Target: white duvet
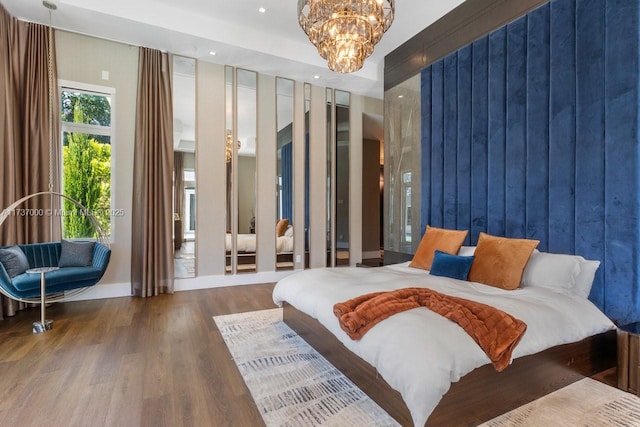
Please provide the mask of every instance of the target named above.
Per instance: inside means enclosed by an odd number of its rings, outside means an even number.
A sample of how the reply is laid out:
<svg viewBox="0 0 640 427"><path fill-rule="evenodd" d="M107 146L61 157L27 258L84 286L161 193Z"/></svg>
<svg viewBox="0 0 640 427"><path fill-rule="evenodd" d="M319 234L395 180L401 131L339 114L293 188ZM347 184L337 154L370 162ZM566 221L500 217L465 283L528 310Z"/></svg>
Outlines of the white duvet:
<svg viewBox="0 0 640 427"><path fill-rule="evenodd" d="M237 234L237 251L240 253L256 253L256 234ZM292 252L293 250L293 237L285 236L276 237L276 250L278 254ZM225 243L226 251L230 252L232 243L232 235L227 233Z"/></svg>
<svg viewBox="0 0 640 427"><path fill-rule="evenodd" d="M428 287L446 294L473 300L494 306L524 321L527 325L527 331L513 353L514 358L536 353L553 346L577 341L614 328L614 324L587 299L542 288L530 288L507 291L480 284L433 276L422 270L411 268L406 263L378 268L355 268L311 269L287 276L276 285L273 292L274 303L281 305L284 301L315 318L344 343L346 347L376 368L389 385L400 392L411 413L415 426L424 426L428 417L452 383L474 369L490 362L484 352L457 324L424 308L419 308L394 315L375 326L359 341L352 340L341 330L332 308L334 304L366 293L408 287Z"/></svg>

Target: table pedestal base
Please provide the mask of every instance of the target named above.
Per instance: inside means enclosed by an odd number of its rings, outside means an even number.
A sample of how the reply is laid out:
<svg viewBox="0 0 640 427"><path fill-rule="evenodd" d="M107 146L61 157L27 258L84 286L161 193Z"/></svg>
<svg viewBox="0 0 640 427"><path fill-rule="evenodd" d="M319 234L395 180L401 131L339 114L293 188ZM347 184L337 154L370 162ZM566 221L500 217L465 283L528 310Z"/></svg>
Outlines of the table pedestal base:
<svg viewBox="0 0 640 427"><path fill-rule="evenodd" d="M53 327L53 320L43 320L45 321L41 321L33 322L33 333L36 334L42 333L52 329Z"/></svg>

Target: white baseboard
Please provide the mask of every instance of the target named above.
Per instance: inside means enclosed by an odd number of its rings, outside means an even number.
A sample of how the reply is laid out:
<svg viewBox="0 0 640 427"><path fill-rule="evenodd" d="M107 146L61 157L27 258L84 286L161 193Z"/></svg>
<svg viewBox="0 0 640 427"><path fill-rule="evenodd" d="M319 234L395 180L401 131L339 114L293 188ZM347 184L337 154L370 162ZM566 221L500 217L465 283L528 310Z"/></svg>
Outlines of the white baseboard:
<svg viewBox="0 0 640 427"><path fill-rule="evenodd" d="M174 291L180 291L195 290L222 287L251 284L270 283L275 282L293 273L293 269L288 271L274 272L248 273L244 273L233 275L217 275L175 279L174 286Z"/></svg>
<svg viewBox="0 0 640 427"><path fill-rule="evenodd" d="M114 283L110 284L99 284L94 286L85 292L73 298L70 298L66 301L73 301L97 299L111 298L131 296L131 283Z"/></svg>
<svg viewBox="0 0 640 427"><path fill-rule="evenodd" d="M174 284L174 292L232 286L252 284L271 283L275 282L293 273L293 270L279 272L245 273L233 275L218 275L188 278L175 279ZM131 283L113 283L111 284L99 284L93 287L84 293L73 298L68 299L68 301L74 301L111 298L131 296Z"/></svg>

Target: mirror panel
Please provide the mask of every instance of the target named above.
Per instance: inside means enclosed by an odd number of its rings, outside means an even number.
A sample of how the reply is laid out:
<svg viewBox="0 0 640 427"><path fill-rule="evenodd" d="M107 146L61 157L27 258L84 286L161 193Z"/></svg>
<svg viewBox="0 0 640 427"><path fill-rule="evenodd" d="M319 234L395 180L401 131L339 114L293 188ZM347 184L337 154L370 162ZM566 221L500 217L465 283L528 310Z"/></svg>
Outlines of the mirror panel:
<svg viewBox="0 0 640 427"><path fill-rule="evenodd" d="M173 94L174 136L174 165L173 188L174 223L173 233L174 239L174 277L179 278L195 277L196 273L195 233L196 229L196 194L195 149L196 145L195 134L196 116L195 112L196 92L196 64L195 59L178 56L173 56Z"/></svg>
<svg viewBox="0 0 640 427"><path fill-rule="evenodd" d="M384 216L384 248L386 256L395 253L412 254L416 251L424 231L421 227L421 200L419 191L413 191L413 183L421 183L421 152L420 145L421 141L420 100L420 76L419 74L385 92L384 101L385 141L394 141L394 144L385 144L384 211L389 213Z"/></svg>
<svg viewBox="0 0 640 427"><path fill-rule="evenodd" d="M234 184L234 166L237 162L236 145L232 142L236 140L235 125L235 72L233 67L225 66L225 154L226 184L226 225L225 248L226 252L225 259L225 272L228 274L235 274L237 267L235 253L236 251L233 236L236 234L234 216L235 209Z"/></svg>
<svg viewBox="0 0 640 427"><path fill-rule="evenodd" d="M310 245L309 222L310 214L309 210L310 176L310 171L309 167L310 163L309 152L310 118L311 96L311 85L305 82L304 87L304 106L305 110L304 121L305 147L305 162L304 166L305 180L305 204L304 208L305 228L304 268L309 268L309 251Z"/></svg>
<svg viewBox="0 0 640 427"><path fill-rule="evenodd" d="M236 108L237 140L239 144L237 151L237 190L236 194L237 200L237 272L256 272L257 250L257 244L256 229L258 225L256 219L256 183L257 161L256 153L257 139L257 72L240 69L236 69Z"/></svg>
<svg viewBox="0 0 640 427"><path fill-rule="evenodd" d="M335 265L349 265L350 261L350 226L349 219L350 207L349 203L350 193L350 122L349 118L350 112L350 93L337 90L335 92L335 192L335 218L334 222L335 236Z"/></svg>
<svg viewBox="0 0 640 427"><path fill-rule="evenodd" d="M335 110L333 107L333 90L328 88L326 90L327 114L327 129L326 133L327 137L326 146L326 220L326 239L327 257L326 266L331 267L335 266L335 257L334 253L335 245L333 229L334 208L333 203L333 196L334 170L333 149L335 142Z"/></svg>
<svg viewBox="0 0 640 427"><path fill-rule="evenodd" d="M278 221L276 225L276 270L291 270L294 266L294 259L293 206L294 184L293 175L294 171L293 124L294 92L294 81L287 79L276 77L276 118L277 122L276 155L277 162L276 169L277 173L276 192L277 201L276 206L276 217Z"/></svg>

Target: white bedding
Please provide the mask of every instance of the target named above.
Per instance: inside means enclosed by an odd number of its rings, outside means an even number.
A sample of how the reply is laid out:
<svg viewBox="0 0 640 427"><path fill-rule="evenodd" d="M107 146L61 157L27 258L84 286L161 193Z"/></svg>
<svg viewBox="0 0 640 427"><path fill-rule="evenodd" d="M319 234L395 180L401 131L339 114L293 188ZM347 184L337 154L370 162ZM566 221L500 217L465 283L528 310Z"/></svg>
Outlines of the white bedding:
<svg viewBox="0 0 640 427"><path fill-rule="evenodd" d="M480 284L433 276L422 270L411 268L406 263L378 268L354 268L310 269L287 276L276 285L273 292L274 303L281 305L284 301L315 318L337 337L349 349L375 367L389 385L400 392L411 413L415 426L422 426L452 383L474 369L490 362L484 352L457 324L424 308L418 308L392 316L374 327L359 341L353 341L341 329L332 309L334 304L369 292L410 287L428 287L446 294L473 300L494 306L524 321L527 325L527 331L513 353L514 358L536 353L553 346L577 341L614 328L614 324L587 299L542 288L530 288L508 291Z"/></svg>
<svg viewBox="0 0 640 427"><path fill-rule="evenodd" d="M237 234L237 251L240 253L256 253L256 234ZM293 252L293 237L286 236L276 237L276 249L278 254L283 253ZM231 234L226 234L225 245L226 251L231 252Z"/></svg>

